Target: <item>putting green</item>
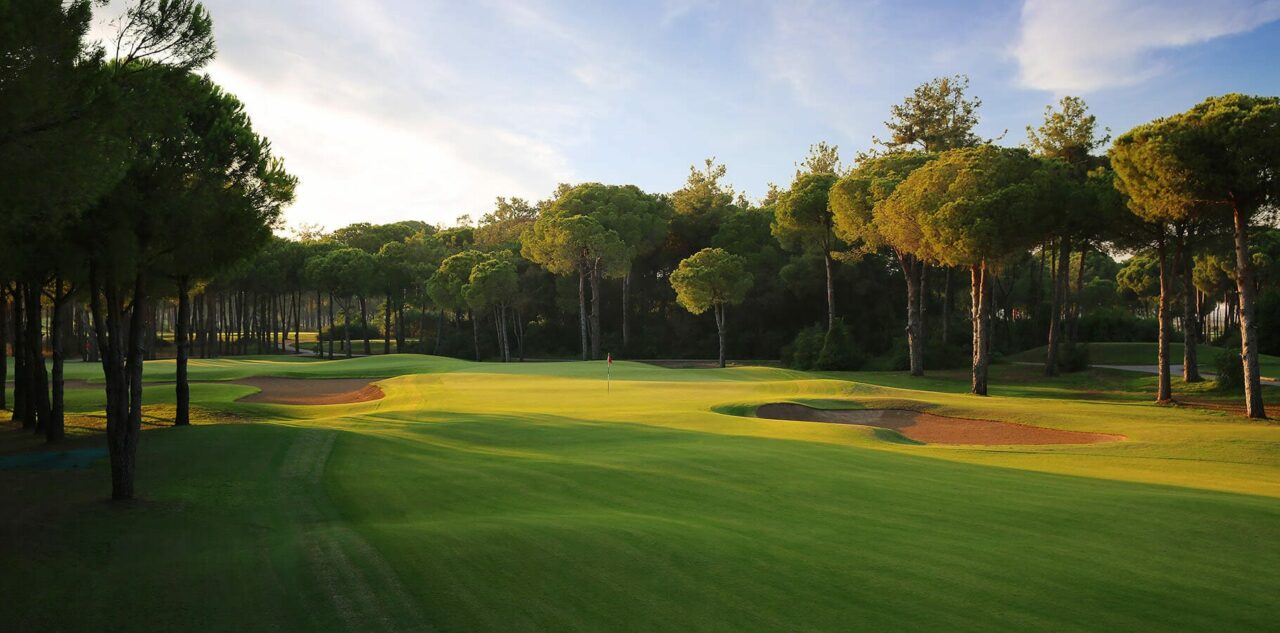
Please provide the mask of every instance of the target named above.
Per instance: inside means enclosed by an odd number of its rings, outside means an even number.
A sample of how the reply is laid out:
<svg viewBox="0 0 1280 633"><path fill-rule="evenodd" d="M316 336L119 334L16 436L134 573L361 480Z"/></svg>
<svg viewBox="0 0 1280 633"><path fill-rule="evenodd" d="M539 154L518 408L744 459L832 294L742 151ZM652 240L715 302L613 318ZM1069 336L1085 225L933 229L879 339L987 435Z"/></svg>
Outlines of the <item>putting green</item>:
<svg viewBox="0 0 1280 633"><path fill-rule="evenodd" d="M377 378L386 398L357 404L294 406L238 402L252 387L205 383L193 386L193 400L214 413L268 422L149 431L143 435L138 507L124 511L103 503L106 469L0 474L13 479L0 501L15 509L0 545L0 591L31 598L12 601L12 621L37 628L223 629L474 630L1193 630L1262 629L1280 619L1280 427L1205 410L1151 406L1138 393L1126 398L1028 381L977 399L946 375L916 382L897 374L814 375L775 369L679 370L616 362L607 388L602 363L486 364L407 355L336 361L219 360L194 363L193 380L232 380L256 375ZM757 405L792 401L826 408L907 408L945 415L1126 436L1127 441L1084 445L996 446L914 445L867 427L759 419L750 415ZM100 409L101 394L77 388L68 400L77 412ZM154 384L147 392L162 412L172 386ZM147 380L168 378L172 362L148 364ZM93 380L92 366L76 366L75 377Z"/></svg>

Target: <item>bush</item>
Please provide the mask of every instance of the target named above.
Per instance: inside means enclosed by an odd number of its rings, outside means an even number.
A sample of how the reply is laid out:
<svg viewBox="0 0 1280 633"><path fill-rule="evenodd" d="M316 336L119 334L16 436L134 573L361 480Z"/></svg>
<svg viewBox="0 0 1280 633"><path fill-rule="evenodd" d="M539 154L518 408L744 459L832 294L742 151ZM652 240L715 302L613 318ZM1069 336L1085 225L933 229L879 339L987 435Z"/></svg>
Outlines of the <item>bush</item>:
<svg viewBox="0 0 1280 633"><path fill-rule="evenodd" d="M369 338L373 339L382 337L382 333L380 329L371 323L365 329L355 322L350 324L340 324L333 328L323 328L319 334L319 338L326 341L329 339L331 331L336 338L335 340L345 340L347 337L346 333L348 328L350 329L350 338L353 340L364 340L366 331Z"/></svg>
<svg viewBox="0 0 1280 633"><path fill-rule="evenodd" d="M1243 393L1244 382L1242 361L1240 355L1229 349L1218 354L1215 360L1215 368L1216 374L1215 389L1226 392Z"/></svg>
<svg viewBox="0 0 1280 633"><path fill-rule="evenodd" d="M1080 318L1078 326L1080 340L1091 342L1155 342L1158 338L1158 321L1153 318L1140 318L1119 307L1107 307L1085 312Z"/></svg>
<svg viewBox="0 0 1280 633"><path fill-rule="evenodd" d="M814 368L825 342L825 332L820 326L814 325L801 330L791 344L784 346L782 350L782 359L785 365L793 369L806 370Z"/></svg>
<svg viewBox="0 0 1280 633"><path fill-rule="evenodd" d="M1059 350L1058 359L1058 367L1061 372L1072 373L1087 370L1090 364L1089 346L1085 343L1071 342L1063 344Z"/></svg>
<svg viewBox="0 0 1280 633"><path fill-rule="evenodd" d="M822 347L814 364L815 369L827 371L849 371L859 369L865 362L865 357L856 347L846 324L841 320L837 320L832 328L825 334Z"/></svg>

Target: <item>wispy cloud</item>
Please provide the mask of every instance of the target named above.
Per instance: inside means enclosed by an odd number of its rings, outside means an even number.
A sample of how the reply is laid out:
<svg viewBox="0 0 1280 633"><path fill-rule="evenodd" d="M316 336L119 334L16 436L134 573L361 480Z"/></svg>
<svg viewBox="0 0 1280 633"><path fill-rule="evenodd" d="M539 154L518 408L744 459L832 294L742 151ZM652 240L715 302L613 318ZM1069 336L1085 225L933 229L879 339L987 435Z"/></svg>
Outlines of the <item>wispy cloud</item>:
<svg viewBox="0 0 1280 633"><path fill-rule="evenodd" d="M1020 34L1013 51L1020 68L1020 82L1027 87L1062 92L1087 92L1110 87L1134 84L1157 76L1168 68L1166 53L1170 50L1248 31L1280 18L1280 0L1230 0L1157 1L1145 0L1078 0L1074 2L1051 0L1026 0L1023 6Z"/></svg>

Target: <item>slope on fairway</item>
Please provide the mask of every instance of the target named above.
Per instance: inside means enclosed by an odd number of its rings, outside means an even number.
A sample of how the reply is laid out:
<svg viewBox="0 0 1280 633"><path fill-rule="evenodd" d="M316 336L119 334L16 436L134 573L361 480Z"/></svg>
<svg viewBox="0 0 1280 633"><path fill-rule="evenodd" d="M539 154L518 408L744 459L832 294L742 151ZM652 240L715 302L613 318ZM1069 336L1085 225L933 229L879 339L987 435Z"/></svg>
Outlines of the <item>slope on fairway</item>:
<svg viewBox="0 0 1280 633"><path fill-rule="evenodd" d="M368 615L368 629L395 630L424 620L442 630L880 630L891 629L1216 630L1264 628L1280 616L1274 598L1280 584L1280 428L1210 413L1129 402L999 396L986 399L772 369L674 370L617 362L611 391L605 391L602 363L497 365L405 356L330 362L219 361L206 375L403 376L379 381L385 399L349 405L289 406L235 402L251 388L230 384L197 384L196 402L227 413L277 422L148 431L143 439L139 511L119 512L98 501L106 487L105 467L22 480L19 522L0 546L0 588L38 628L161 630L178 623L208 630L354 630L349 609ZM1129 441L1094 445L978 447L915 446L882 441L873 429L750 418L758 404L789 401L830 408L881 407L1127 435ZM323 491L319 514L299 515L277 476L299 435L333 433L332 454L311 495ZM350 575L367 583L321 584L297 534L309 526L331 535ZM98 392L75 394L78 411L101 407ZM32 553L31 526L46 544ZM163 404L172 388L156 388L155 399ZM128 607L147 619L125 622Z"/></svg>
<svg viewBox="0 0 1280 633"><path fill-rule="evenodd" d="M1092 365L1155 365L1158 361L1157 343L1126 343L1089 343L1089 360ZM1201 371L1213 372L1218 357L1223 354L1239 354L1238 347L1234 350L1208 345L1197 345L1197 351ZM1259 354L1259 358L1262 376L1269 378L1280 378L1280 357ZM1008 356L1010 361L1044 363L1046 348L1041 346ZM1180 365L1184 352L1184 345L1180 342L1170 342L1171 363Z"/></svg>

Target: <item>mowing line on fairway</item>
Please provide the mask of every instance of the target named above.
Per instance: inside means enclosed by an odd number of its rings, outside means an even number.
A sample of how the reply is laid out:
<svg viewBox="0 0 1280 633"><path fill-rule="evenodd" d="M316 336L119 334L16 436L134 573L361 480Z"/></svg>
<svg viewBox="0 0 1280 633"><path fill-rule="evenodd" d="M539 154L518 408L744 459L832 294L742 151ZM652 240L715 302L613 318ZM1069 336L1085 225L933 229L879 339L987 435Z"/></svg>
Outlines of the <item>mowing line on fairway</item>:
<svg viewBox="0 0 1280 633"><path fill-rule="evenodd" d="M287 451L279 471L286 503L291 505L299 522L298 543L308 566L349 631L431 631L413 600L381 554L357 533L339 519L329 503L322 488L322 477L338 431L334 430L309 430L301 433Z"/></svg>

